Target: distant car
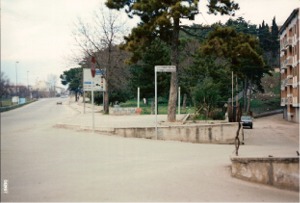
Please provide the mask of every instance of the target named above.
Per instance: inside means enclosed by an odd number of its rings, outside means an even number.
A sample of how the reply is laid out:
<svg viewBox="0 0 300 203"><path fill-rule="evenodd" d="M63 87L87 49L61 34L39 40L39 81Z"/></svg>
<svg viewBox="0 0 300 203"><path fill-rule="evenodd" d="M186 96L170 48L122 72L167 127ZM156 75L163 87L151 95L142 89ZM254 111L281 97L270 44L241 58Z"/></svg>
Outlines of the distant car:
<svg viewBox="0 0 300 203"><path fill-rule="evenodd" d="M59 101L55 104L59 105L62 105L62 101Z"/></svg>
<svg viewBox="0 0 300 203"><path fill-rule="evenodd" d="M247 126L251 128L252 130L253 126L253 118L250 116L243 116L242 115L241 120L243 126Z"/></svg>

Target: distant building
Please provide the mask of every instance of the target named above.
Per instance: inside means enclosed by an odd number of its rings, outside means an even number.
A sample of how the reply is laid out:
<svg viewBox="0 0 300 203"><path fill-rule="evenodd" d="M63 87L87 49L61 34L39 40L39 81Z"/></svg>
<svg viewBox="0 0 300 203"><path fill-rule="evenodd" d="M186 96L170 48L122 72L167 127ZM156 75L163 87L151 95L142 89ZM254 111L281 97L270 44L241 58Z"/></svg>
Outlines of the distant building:
<svg viewBox="0 0 300 203"><path fill-rule="evenodd" d="M280 43L280 61L281 83L281 105L284 109L284 118L289 121L298 122L299 124L299 100L299 84L300 56L300 21L299 8L293 10L291 14L282 26L279 31Z"/></svg>
<svg viewBox="0 0 300 203"><path fill-rule="evenodd" d="M46 83L48 82L42 81L37 81L35 85L32 88L32 94L33 98L45 98L50 97L50 89L48 84Z"/></svg>

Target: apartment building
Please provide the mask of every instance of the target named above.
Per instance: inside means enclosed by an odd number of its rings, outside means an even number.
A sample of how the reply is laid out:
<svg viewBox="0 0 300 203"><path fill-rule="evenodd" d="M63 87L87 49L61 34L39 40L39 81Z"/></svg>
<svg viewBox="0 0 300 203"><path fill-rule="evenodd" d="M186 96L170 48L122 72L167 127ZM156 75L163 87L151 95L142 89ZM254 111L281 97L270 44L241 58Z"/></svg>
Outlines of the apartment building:
<svg viewBox="0 0 300 203"><path fill-rule="evenodd" d="M281 83L281 105L284 109L284 117L286 120L299 123L299 118L300 112L299 113L300 102L299 96L300 84L299 80L300 60L300 51L299 53L300 45L300 16L299 12L300 8L294 9L294 10L282 26L279 31L280 43L280 61Z"/></svg>

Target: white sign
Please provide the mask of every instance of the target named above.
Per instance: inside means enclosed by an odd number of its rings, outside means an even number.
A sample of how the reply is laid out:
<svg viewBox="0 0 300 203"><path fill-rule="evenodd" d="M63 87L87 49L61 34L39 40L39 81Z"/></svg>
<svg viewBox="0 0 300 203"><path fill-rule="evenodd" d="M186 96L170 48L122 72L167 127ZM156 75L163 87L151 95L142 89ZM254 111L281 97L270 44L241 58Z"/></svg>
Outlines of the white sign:
<svg viewBox="0 0 300 203"><path fill-rule="evenodd" d="M18 96L14 96L13 98L12 96L12 103L19 103L19 97Z"/></svg>
<svg viewBox="0 0 300 203"><path fill-rule="evenodd" d="M106 91L106 81L103 75L103 71L99 70L101 69L96 69L96 73L94 79L91 74L91 69L83 69L83 87L84 91L91 91L93 86L93 91Z"/></svg>
<svg viewBox="0 0 300 203"><path fill-rule="evenodd" d="M159 66L155 66L155 71L158 72L176 72L176 66L172 65L157 65Z"/></svg>

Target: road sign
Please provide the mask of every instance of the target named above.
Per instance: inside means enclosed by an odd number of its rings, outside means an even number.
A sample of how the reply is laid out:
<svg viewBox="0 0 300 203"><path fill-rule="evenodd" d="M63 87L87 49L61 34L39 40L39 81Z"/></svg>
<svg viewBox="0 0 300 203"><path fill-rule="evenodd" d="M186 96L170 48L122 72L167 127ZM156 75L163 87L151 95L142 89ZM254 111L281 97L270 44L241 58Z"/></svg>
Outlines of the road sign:
<svg viewBox="0 0 300 203"><path fill-rule="evenodd" d="M94 91L106 91L106 81L103 74L104 72L104 71L99 69L95 69L95 77L93 78L91 74L90 69L83 69L83 87L84 91L92 91L92 86Z"/></svg>
<svg viewBox="0 0 300 203"><path fill-rule="evenodd" d="M157 65L159 66L155 66L155 72L176 72L176 66L172 65Z"/></svg>

